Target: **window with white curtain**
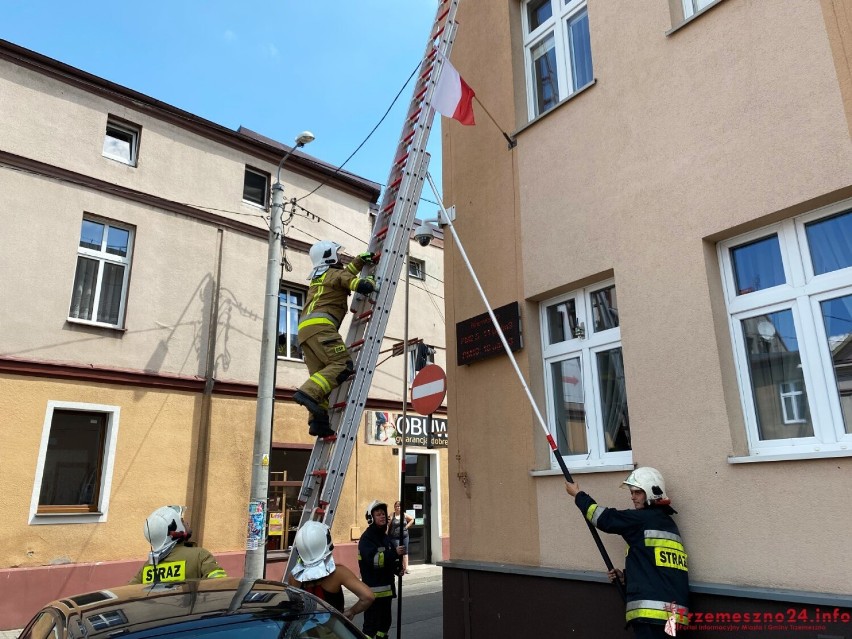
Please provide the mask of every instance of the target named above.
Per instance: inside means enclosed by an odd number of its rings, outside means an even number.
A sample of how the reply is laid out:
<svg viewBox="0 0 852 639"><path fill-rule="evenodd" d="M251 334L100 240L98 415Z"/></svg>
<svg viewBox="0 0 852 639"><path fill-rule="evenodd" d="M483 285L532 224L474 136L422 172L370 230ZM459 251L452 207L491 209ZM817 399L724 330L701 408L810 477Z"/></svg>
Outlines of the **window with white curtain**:
<svg viewBox="0 0 852 639"><path fill-rule="evenodd" d="M77 261L68 320L77 321L113 327L123 326L134 231L128 227L86 216L82 221Z"/></svg>
<svg viewBox="0 0 852 639"><path fill-rule="evenodd" d="M570 467L620 465L632 463L631 439L616 289L614 282L606 282L543 302L540 307L549 426L560 451Z"/></svg>
<svg viewBox="0 0 852 639"><path fill-rule="evenodd" d="M551 109L562 100L594 80L586 0L526 0L522 7L522 14L528 94L529 118L534 118Z"/></svg>
<svg viewBox="0 0 852 639"><path fill-rule="evenodd" d="M852 202L844 202L718 244L727 307L751 456L794 454L798 455L844 453L852 442Z"/></svg>
<svg viewBox="0 0 852 639"><path fill-rule="evenodd" d="M299 317L304 306L306 293L304 289L287 286L282 286L279 293L278 336L278 346L277 351L278 357L302 360L303 355L298 342L298 327Z"/></svg>

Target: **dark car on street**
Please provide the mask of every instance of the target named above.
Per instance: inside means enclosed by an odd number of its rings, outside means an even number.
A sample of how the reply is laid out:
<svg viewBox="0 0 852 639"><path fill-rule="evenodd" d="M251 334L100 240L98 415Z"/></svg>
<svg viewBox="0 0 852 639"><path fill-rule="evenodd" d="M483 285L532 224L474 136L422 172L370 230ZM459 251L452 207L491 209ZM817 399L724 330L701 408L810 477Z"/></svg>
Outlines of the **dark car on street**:
<svg viewBox="0 0 852 639"><path fill-rule="evenodd" d="M20 639L227 639L365 639L364 635L339 612L309 593L272 581L227 578L143 585L122 586L73 596L52 602L39 611L21 632Z"/></svg>

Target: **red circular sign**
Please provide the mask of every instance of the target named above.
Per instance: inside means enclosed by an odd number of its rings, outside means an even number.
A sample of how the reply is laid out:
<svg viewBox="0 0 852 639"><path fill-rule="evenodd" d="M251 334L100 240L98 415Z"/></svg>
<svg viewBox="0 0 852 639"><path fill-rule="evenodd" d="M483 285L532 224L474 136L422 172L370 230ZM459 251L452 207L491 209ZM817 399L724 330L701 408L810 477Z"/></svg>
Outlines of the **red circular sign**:
<svg viewBox="0 0 852 639"><path fill-rule="evenodd" d="M439 409L446 395L447 385L446 375L440 366L433 364L429 364L419 371L415 377L411 389L411 398L414 409L422 415L430 415Z"/></svg>

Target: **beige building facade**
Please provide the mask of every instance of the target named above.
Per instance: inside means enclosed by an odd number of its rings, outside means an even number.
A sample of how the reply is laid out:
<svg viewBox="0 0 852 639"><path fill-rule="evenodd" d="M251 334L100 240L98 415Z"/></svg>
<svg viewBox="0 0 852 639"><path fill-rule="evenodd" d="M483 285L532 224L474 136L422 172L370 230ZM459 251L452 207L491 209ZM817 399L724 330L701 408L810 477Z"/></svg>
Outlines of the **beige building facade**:
<svg viewBox="0 0 852 639"><path fill-rule="evenodd" d="M452 62L496 122L476 106L477 126L466 128L446 119L443 136L445 202L457 206L456 230L494 308L519 302L523 345L515 354L562 458L584 490L605 506L632 508L621 482L635 466L655 466L664 474L688 552L694 636L730 636L712 625L714 613L745 631L743 611L761 612L760 627L786 622L793 636L808 636L805 619L840 637L852 632L849 550L852 417L848 343L852 330L852 5L841 0L616 2L609 0L461 0ZM451 238L445 252L449 378L450 489L453 547L444 572L444 637L623 636L624 609L581 515L564 490L564 479L506 355L458 365L459 330L484 308ZM624 540L601 535L615 566L623 566ZM509 150L498 125L517 141ZM818 613L838 608L840 618Z"/></svg>
<svg viewBox="0 0 852 639"><path fill-rule="evenodd" d="M5 41L0 41L0 278L5 301L0 312L0 405L6 416L0 453L0 480L5 494L0 511L0 628L19 628L40 605L60 596L127 583L148 553L141 527L147 515L162 504L186 504L196 540L217 555L230 575L242 575L247 526L268 237L269 189L288 147L244 128L232 130ZM366 249L381 186L296 150L280 172L286 199L298 198L298 207L286 218L285 268L282 272L276 392L270 471L270 529L267 576L280 578L300 513L296 499L314 439L308 436L307 411L292 402L292 394L308 375L298 349L295 325L307 291L310 245L319 239L334 239L350 257ZM377 437L376 422L393 422L400 431L407 375L427 361L445 365L442 246L439 239L427 248L412 242L407 279L410 309L409 338L420 342L409 355L393 357L392 347L404 340L406 301L398 295L386 330L383 359L377 370L333 528L337 560L357 569L355 545L365 523L363 509L376 497L392 503L400 495L401 433ZM407 507L416 517L412 562L436 562L448 557L446 414L438 414L435 437L423 438L421 418L408 406Z"/></svg>

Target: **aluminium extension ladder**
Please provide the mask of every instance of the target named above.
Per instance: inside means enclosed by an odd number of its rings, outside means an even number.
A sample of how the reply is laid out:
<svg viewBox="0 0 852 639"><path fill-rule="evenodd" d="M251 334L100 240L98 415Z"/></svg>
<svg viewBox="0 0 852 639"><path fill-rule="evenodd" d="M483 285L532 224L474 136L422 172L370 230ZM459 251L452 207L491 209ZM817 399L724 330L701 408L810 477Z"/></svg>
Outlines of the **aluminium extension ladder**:
<svg viewBox="0 0 852 639"><path fill-rule="evenodd" d="M442 0L439 5L414 88L412 97L380 207L377 213L368 250L380 255L378 264L365 266L360 276L374 274L379 290L368 296L355 294L350 306L353 316L346 343L354 362L354 375L333 391L329 399L329 419L336 436L317 440L310 457L298 499L303 511L299 526L310 519L320 521L331 527L374 374L394 297L409 244L417 207L429 162L426 147L434 116L431 99L444 59L448 59L457 28L455 17L459 0ZM285 575L289 574L297 556L295 549L291 552Z"/></svg>

